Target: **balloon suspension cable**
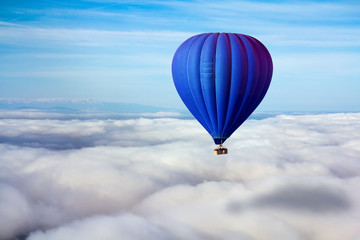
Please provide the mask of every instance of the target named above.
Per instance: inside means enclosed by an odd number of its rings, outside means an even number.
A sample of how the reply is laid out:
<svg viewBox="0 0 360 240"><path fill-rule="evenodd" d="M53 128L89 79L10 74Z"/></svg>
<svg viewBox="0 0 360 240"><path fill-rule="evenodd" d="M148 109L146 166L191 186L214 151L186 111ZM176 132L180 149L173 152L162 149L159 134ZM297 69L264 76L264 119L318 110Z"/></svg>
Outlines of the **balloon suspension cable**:
<svg viewBox="0 0 360 240"><path fill-rule="evenodd" d="M228 153L228 149L224 147L223 147L222 143L223 143L222 139L220 145L216 148L214 150L214 154L217 155L227 154Z"/></svg>

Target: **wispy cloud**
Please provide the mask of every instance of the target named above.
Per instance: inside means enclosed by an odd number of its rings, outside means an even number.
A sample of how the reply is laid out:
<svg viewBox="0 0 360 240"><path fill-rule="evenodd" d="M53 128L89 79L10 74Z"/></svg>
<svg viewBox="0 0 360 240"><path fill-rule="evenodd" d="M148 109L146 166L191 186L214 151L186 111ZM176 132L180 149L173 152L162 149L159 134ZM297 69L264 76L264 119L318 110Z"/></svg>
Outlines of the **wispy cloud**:
<svg viewBox="0 0 360 240"><path fill-rule="evenodd" d="M15 28L8 27L1 29L2 41L16 43L16 39L23 39L22 44L29 40L35 40L30 43L32 44L37 40L49 40L55 43L67 43L85 46L100 46L109 45L114 46L141 43L156 44L155 42L172 41L178 41L179 38L183 40L199 31L230 30L242 33L254 34L264 38L263 40L272 45L311 46L320 47L359 46L360 30L354 29L354 25L360 21L358 13L360 10L357 4L348 3L312 2L273 3L241 1L226 1L220 3L216 1L192 1L188 2L180 1L172 1L166 2L152 1L150 2L139 2L129 9L98 8L82 9L61 8L41 9L27 9L34 14L47 14L55 18L67 16L68 18L101 15L109 21L117 20L123 30L103 30L103 27L96 25L81 27L74 22L69 29L62 25L54 26L54 22L47 27L38 27L36 22L31 25ZM171 19L163 12L155 13L155 6L162 6L176 17ZM186 33L179 26L184 24L188 27L190 19L197 24L191 27L192 31ZM154 24L143 29L141 23L152 22ZM121 6L129 3L121 1L110 1ZM138 14L145 8L152 6L151 11ZM123 25L138 26L132 30ZM211 21L211 26L207 25Z"/></svg>
<svg viewBox="0 0 360 240"><path fill-rule="evenodd" d="M34 47L58 45L59 47L66 48L79 46L80 47L94 47L98 48L103 47L121 47L123 52L128 47L135 49L131 58L136 58L137 54L142 59L159 58L159 54L164 54L167 49L171 48L170 56L175 51L177 46L183 41L196 33L186 32L166 31L152 32L148 31L140 32L95 30L79 29L67 29L27 27L8 27L0 29L0 43L9 45L27 47ZM281 51L280 47L296 47L304 49L309 48L314 51L331 48L338 52L342 47L345 52L347 48L360 46L360 30L344 27L310 27L272 27L265 29L262 33L255 36L266 44L270 50L277 51ZM139 48L143 48L145 46L142 56ZM158 49L158 52L154 54L154 49ZM159 62L150 60L152 63ZM125 52L125 56L130 54ZM76 52L74 56L76 59Z"/></svg>
<svg viewBox="0 0 360 240"><path fill-rule="evenodd" d="M271 19L275 22L284 20L283 25L290 21L293 25L293 21L317 21L324 24L328 21L337 21L338 23L357 20L360 20L360 18L357 13L360 8L358 5L352 3L316 2L311 1L299 2L295 1L286 3L282 2L246 1L238 1L229 0L221 2L213 1L208 2L204 1L194 1L193 4L205 6L199 9L200 12L207 12L213 13L213 16L223 16L227 14L234 16L244 15L253 19L257 16L258 19ZM206 2L206 5L202 5ZM245 20L244 18L240 20Z"/></svg>
<svg viewBox="0 0 360 240"><path fill-rule="evenodd" d="M187 33L172 31L160 31L156 32L150 31L117 31L95 30L80 29L58 28L44 28L23 26L21 27L8 27L0 29L1 43L6 44L14 45L18 44L32 46L35 44L43 44L44 42L51 41L47 44L66 44L84 46L119 46L130 45L135 46L139 44L143 45L148 44L152 46L160 46L165 42L177 42L181 39L185 39L193 33Z"/></svg>

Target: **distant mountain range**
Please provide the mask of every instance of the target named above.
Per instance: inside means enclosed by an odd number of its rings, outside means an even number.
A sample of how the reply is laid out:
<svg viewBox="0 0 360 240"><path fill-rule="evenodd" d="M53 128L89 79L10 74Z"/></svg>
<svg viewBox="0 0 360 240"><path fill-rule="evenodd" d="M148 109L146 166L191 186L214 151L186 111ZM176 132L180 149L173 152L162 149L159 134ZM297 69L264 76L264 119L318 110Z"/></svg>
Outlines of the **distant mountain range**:
<svg viewBox="0 0 360 240"><path fill-rule="evenodd" d="M191 113L185 109L168 108L129 103L106 102L88 99L73 99L51 98L25 99L27 98L0 98L0 119L5 118L49 118L74 119L72 118L83 119L93 118L100 119L106 119L110 118L115 119L126 119L136 117L146 117L151 118L166 117L188 119L193 119ZM263 119L275 116L281 114L288 114L292 115L301 114L312 114L325 113L323 112L259 112L255 111L248 119Z"/></svg>

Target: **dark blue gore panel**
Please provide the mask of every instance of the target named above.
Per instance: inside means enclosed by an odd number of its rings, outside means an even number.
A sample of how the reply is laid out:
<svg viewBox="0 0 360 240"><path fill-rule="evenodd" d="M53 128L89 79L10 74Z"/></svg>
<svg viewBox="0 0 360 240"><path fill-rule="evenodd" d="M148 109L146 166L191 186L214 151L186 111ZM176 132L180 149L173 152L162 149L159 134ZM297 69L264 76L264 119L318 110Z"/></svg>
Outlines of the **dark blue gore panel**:
<svg viewBox="0 0 360 240"><path fill-rule="evenodd" d="M185 41L177 50L173 58L172 69L173 78L175 86L182 100L189 110L200 123L209 133L217 144L221 144L247 119L260 103L264 97L270 84L273 68L271 57L268 51L262 43L253 37L241 34L227 33L204 33L192 37Z"/></svg>

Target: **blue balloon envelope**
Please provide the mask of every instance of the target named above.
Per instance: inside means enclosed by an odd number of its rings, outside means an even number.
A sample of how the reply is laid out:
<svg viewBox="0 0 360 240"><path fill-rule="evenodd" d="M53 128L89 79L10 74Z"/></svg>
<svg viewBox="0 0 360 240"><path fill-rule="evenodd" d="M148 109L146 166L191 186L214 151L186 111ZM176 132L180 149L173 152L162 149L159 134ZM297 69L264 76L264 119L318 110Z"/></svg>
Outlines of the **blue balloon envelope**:
<svg viewBox="0 0 360 240"><path fill-rule="evenodd" d="M260 103L264 97L267 91L271 81L273 69L272 60L268 51L262 43L256 39L247 35L232 33L203 33L192 37L183 42L177 50L174 56L172 64L172 73L175 86L182 100L192 114L208 132L212 137L216 144L221 144L247 119Z"/></svg>

